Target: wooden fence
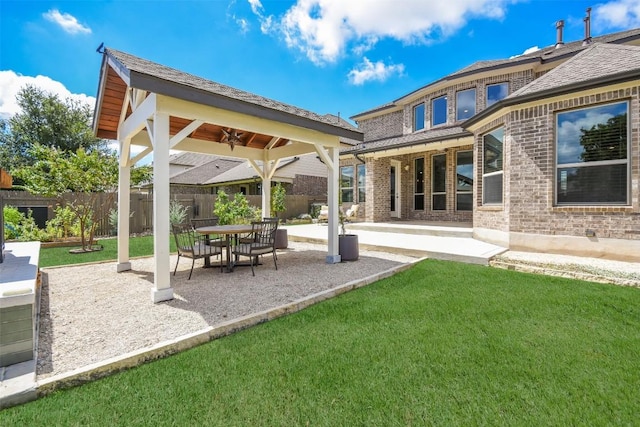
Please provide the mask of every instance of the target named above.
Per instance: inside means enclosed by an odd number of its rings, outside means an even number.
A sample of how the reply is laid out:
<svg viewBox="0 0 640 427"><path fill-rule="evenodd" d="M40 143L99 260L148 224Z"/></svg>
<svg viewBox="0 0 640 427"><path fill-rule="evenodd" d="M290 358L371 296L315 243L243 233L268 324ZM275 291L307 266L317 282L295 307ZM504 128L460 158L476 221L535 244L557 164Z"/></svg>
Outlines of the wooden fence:
<svg viewBox="0 0 640 427"><path fill-rule="evenodd" d="M27 192L3 190L0 194L4 201L4 205L13 206L24 212L30 210L39 227L44 228L46 221L55 217L55 209L58 203L56 199L35 196ZM132 192L130 196L130 232L135 234L153 231L153 192ZM171 198L176 200L189 209L187 210L189 218L204 218L212 216L216 195L198 194L172 194ZM108 235L112 233L108 218L111 210L117 208L117 194L98 194L96 205L99 220L97 235ZM293 196L287 195L286 200L287 211L280 214L280 218L292 218L304 213L309 213L311 205L315 203L323 203L326 199L299 195ZM246 196L250 205L261 207L261 196ZM68 201L75 199L73 194L65 195L64 199Z"/></svg>

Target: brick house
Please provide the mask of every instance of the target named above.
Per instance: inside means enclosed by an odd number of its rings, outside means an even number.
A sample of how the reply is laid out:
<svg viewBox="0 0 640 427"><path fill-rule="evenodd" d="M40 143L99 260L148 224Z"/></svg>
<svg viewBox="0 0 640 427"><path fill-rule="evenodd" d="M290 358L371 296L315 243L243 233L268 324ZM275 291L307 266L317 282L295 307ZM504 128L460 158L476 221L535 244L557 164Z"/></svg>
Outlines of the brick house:
<svg viewBox="0 0 640 427"><path fill-rule="evenodd" d="M383 105L352 117L364 134L364 142L341 152L342 202L361 203L360 215L364 221L415 220L473 226L474 237L514 249L585 255L640 261L640 150L639 145L640 29L590 38L587 23L584 40L563 43L561 21L556 44L529 54L503 60L480 61Z"/></svg>

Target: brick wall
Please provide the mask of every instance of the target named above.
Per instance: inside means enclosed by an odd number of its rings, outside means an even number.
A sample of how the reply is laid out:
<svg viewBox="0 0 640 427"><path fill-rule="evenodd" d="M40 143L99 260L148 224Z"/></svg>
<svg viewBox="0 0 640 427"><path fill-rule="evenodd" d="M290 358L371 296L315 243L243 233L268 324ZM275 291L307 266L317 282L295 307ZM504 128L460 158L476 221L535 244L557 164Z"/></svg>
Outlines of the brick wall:
<svg viewBox="0 0 640 427"><path fill-rule="evenodd" d="M394 136L398 136L403 134L403 111L397 111L386 114L370 119L358 121L358 127L364 134L364 142L371 141Z"/></svg>
<svg viewBox="0 0 640 427"><path fill-rule="evenodd" d="M327 177L321 177L302 175L296 175L294 182L291 187L291 195L302 195L322 197L327 198Z"/></svg>
<svg viewBox="0 0 640 427"><path fill-rule="evenodd" d="M640 240L640 189L639 106L638 87L597 93L586 96L577 96L564 100L516 110L476 132L476 207L473 226L503 231L544 235L585 236L585 229L595 230L597 238ZM630 145L631 206L554 206L555 176L555 113L619 100L630 100ZM500 207L482 207L482 134L500 125L505 125L504 170L504 204Z"/></svg>

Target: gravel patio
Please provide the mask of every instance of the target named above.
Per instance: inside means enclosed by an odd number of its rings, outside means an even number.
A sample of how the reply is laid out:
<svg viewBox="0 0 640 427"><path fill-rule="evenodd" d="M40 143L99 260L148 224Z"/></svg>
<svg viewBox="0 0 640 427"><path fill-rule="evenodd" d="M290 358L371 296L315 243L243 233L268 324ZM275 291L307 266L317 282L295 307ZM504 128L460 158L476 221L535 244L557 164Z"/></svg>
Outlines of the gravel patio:
<svg viewBox="0 0 640 427"><path fill-rule="evenodd" d="M116 273L116 262L42 269L42 287L37 369L37 380L61 374L229 321L233 319L276 307L322 291L328 290L357 279L361 279L413 261L417 258L383 252L361 251L359 261L329 265L325 262L326 246L299 242L290 242L288 249L278 251L278 271L275 270L271 257L265 257L262 265L256 268L256 277L251 276L251 268L237 268L233 273L221 273L219 269L202 269L202 261L197 261L191 280L187 280L191 263L191 259L181 259L177 274L170 277L175 297L172 301L155 304L151 302L151 289L153 285L153 258L133 259L131 272ZM176 258L175 254L171 258L171 269L175 266Z"/></svg>

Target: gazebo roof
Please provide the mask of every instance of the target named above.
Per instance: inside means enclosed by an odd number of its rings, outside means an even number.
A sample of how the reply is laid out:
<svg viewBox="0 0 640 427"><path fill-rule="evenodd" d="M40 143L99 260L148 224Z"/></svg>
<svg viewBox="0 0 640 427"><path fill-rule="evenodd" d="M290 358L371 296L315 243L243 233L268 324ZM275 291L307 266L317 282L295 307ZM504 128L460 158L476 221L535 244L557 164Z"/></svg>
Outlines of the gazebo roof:
<svg viewBox="0 0 640 427"><path fill-rule="evenodd" d="M118 126L122 119L132 114L131 106L127 106L127 89L131 88L172 98L243 114L256 118L278 122L362 142L363 134L345 121L330 115L322 115L202 78L120 51L106 48L104 54L98 97L94 119L94 127L96 136L107 139L118 139ZM287 145L290 140L281 138L276 141L272 141L273 136L240 129L232 129L206 122L189 135L194 139L226 143L223 128L227 131L236 131L242 141L240 144L250 148L264 149L269 143L273 148ZM170 116L170 135L175 135L187 126L190 122L189 118Z"/></svg>

